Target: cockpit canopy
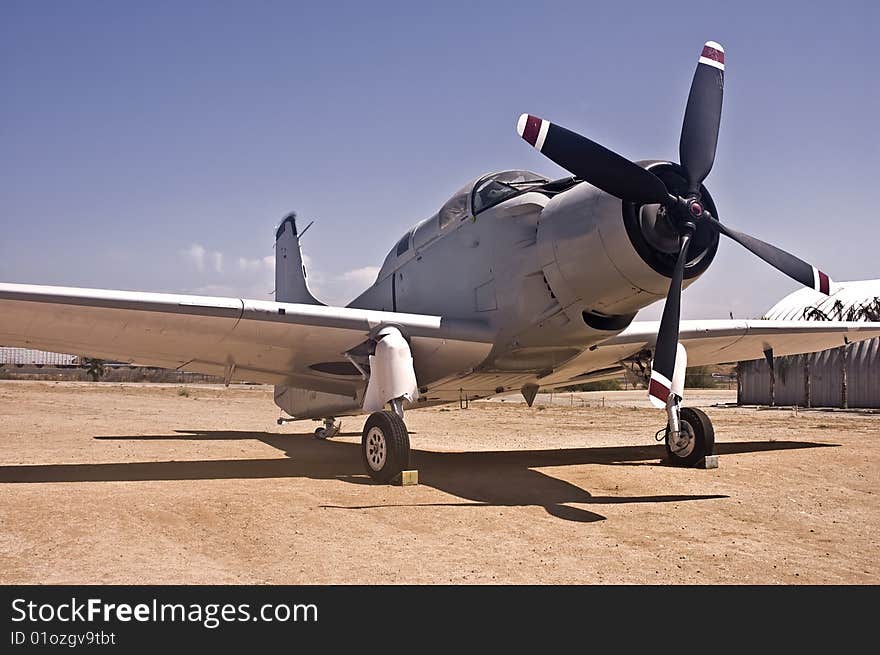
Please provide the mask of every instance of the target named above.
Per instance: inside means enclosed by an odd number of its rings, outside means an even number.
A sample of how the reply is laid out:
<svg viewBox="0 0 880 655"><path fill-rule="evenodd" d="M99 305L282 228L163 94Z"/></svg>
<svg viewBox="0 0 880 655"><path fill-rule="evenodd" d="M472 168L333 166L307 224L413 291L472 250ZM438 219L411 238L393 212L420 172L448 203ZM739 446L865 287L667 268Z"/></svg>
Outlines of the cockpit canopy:
<svg viewBox="0 0 880 655"><path fill-rule="evenodd" d="M440 236L442 232L463 220L476 216L483 211L515 196L547 183L547 179L532 172L523 170L510 170L480 176L466 184L451 197L434 216L421 222L403 236L386 258L378 277L381 280L396 268L397 260L407 255L411 247L417 251Z"/></svg>
<svg viewBox="0 0 880 655"><path fill-rule="evenodd" d="M529 171L519 170L511 170L481 176L465 185L446 202L438 213L438 228L442 229L455 222L478 214L483 211L531 188L547 183L547 179Z"/></svg>
<svg viewBox="0 0 880 655"><path fill-rule="evenodd" d="M532 172L520 170L505 171L484 176L475 183L471 197L473 215L475 215L514 196L518 195L532 188L546 184L548 180Z"/></svg>

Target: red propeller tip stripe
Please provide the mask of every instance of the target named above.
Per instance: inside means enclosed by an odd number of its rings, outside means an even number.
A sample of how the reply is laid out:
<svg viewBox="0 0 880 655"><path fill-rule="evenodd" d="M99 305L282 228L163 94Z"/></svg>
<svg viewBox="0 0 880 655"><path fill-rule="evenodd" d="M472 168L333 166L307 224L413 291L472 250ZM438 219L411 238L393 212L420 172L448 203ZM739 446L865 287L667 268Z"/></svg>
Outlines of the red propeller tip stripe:
<svg viewBox="0 0 880 655"><path fill-rule="evenodd" d="M724 71L724 50L721 45L713 41L709 41L704 46L701 55L699 59L699 63L709 65Z"/></svg>
<svg viewBox="0 0 880 655"><path fill-rule="evenodd" d="M830 295L830 291L831 281L828 275L814 267L813 269L814 279L814 289L826 295Z"/></svg>
<svg viewBox="0 0 880 655"><path fill-rule="evenodd" d="M670 395L672 384L670 380L658 370L654 366L652 361L652 370L649 383L648 391L649 398L654 406L660 408L665 406Z"/></svg>
<svg viewBox="0 0 880 655"><path fill-rule="evenodd" d="M549 123L538 117L526 114L522 114L518 120L517 129L520 136L531 145L540 151L543 146L544 139L546 135Z"/></svg>
<svg viewBox="0 0 880 655"><path fill-rule="evenodd" d="M669 389L656 379L651 379L649 386L649 395L653 396L659 399L664 403L667 401L670 391Z"/></svg>

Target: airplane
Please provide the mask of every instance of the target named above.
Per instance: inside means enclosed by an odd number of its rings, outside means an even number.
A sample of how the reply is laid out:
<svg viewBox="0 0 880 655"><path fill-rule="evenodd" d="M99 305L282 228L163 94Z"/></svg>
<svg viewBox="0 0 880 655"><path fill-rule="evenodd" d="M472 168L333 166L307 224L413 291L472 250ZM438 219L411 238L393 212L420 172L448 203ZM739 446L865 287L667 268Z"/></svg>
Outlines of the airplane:
<svg viewBox="0 0 880 655"><path fill-rule="evenodd" d="M324 305L310 292L294 213L284 218L276 231L276 284L275 301L0 283L0 343L223 376L224 380L274 384L274 401L290 420L323 420L314 436L325 440L339 433L338 416L368 414L362 433L361 450L365 472L378 483L393 482L409 465L410 442L403 412L436 404L467 401L520 391L530 406L540 386L551 388L610 378L626 370L645 381L652 404L665 412L664 438L669 462L690 467L714 452L714 427L704 411L683 405L685 367L701 365L817 351L880 335L880 323L725 320L680 320L681 295L712 263L723 234L797 282L828 295L836 290L827 274L789 253L724 224L704 182L714 164L723 98L724 49L711 40L702 49L692 81L681 132L678 164L667 160L632 161L567 128L524 113L515 126L520 137L572 175L555 180L521 169L482 175L459 189L435 214L411 227L388 253L374 283L345 307ZM661 321L634 321L637 311L666 297Z"/></svg>

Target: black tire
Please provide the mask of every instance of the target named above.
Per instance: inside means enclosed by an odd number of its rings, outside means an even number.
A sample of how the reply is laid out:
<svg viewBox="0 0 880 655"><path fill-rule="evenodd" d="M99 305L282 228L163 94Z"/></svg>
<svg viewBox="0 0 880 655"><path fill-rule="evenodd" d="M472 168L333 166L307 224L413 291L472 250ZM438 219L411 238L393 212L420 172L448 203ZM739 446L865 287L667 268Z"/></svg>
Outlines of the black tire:
<svg viewBox="0 0 880 655"><path fill-rule="evenodd" d="M390 482L409 466L410 448L408 432L404 422L396 413L389 411L371 413L366 422L362 434L362 460L367 473L376 481L382 483ZM377 447L381 449L380 444L384 444L384 453L377 451Z"/></svg>
<svg viewBox="0 0 880 655"><path fill-rule="evenodd" d="M688 429L693 430L694 442L692 450L684 455L673 452L669 443L669 428L668 425L665 443L668 461L675 466L692 467L705 457L714 454L714 428L708 416L701 410L695 408L685 407L680 410L682 426L683 431Z"/></svg>
<svg viewBox="0 0 880 655"><path fill-rule="evenodd" d="M319 440L327 440L327 430L323 427L319 427L314 430L314 437Z"/></svg>

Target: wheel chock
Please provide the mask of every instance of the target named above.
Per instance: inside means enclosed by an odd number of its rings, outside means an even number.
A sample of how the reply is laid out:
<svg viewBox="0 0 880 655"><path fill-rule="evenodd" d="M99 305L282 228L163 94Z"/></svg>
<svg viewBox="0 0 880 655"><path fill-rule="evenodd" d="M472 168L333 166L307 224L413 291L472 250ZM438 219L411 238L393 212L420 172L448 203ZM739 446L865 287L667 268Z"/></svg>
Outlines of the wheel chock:
<svg viewBox="0 0 880 655"><path fill-rule="evenodd" d="M710 455L701 459L697 464L697 468L704 469L715 469L719 467L719 455Z"/></svg>
<svg viewBox="0 0 880 655"><path fill-rule="evenodd" d="M418 485L418 470L403 470L395 481L400 486L411 486Z"/></svg>
<svg viewBox="0 0 880 655"><path fill-rule="evenodd" d="M709 469L717 469L719 466L719 455L711 455L703 458L693 465L693 468L708 470ZM668 457L663 457L659 462L660 465L665 466L676 466L669 459Z"/></svg>

